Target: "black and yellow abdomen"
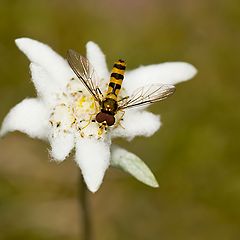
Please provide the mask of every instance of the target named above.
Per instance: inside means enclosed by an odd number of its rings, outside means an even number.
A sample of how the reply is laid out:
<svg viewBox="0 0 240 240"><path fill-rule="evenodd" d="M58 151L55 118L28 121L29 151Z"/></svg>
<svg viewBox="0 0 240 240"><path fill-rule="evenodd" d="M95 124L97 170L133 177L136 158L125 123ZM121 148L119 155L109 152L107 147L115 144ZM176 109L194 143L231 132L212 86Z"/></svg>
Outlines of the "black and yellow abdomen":
<svg viewBox="0 0 240 240"><path fill-rule="evenodd" d="M114 65L112 70L110 78L110 82L108 86L107 95L106 93L106 98L110 98L116 100L122 85L122 82L124 77L124 73L126 68L126 64L125 61L121 60L118 60Z"/></svg>

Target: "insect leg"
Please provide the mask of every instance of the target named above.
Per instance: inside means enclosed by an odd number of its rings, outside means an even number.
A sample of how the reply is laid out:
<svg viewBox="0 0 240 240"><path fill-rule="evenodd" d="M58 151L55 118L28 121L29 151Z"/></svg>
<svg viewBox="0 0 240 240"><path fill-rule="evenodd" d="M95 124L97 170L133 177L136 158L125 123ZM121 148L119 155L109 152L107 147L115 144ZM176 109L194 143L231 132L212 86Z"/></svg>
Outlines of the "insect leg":
<svg viewBox="0 0 240 240"><path fill-rule="evenodd" d="M121 116L118 120L114 126L114 128L118 127L119 124L123 129L125 129L123 125L121 124L121 120L122 120L125 114L125 111L122 110L118 110L122 112L122 115Z"/></svg>
<svg viewBox="0 0 240 240"><path fill-rule="evenodd" d="M103 122L99 127L98 131L98 135L101 136L103 133L105 129L106 132L106 122Z"/></svg>
<svg viewBox="0 0 240 240"><path fill-rule="evenodd" d="M92 116L91 114L87 124L83 127L81 128L82 130L86 128L88 125L89 127L89 125L92 121Z"/></svg>

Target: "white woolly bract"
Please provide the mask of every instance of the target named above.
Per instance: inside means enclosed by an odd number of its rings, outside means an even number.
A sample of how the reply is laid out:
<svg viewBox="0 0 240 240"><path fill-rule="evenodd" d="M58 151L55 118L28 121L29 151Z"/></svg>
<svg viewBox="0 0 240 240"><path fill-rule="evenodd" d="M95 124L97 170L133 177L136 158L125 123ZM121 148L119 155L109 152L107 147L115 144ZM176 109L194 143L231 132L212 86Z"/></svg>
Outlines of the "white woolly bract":
<svg viewBox="0 0 240 240"><path fill-rule="evenodd" d="M73 148L74 146L74 134L72 133L66 133L62 132L50 131L53 133L49 135L49 141L51 146L51 150L50 153L52 158L57 161L63 161L69 154Z"/></svg>
<svg viewBox="0 0 240 240"><path fill-rule="evenodd" d="M159 115L155 115L152 113L145 111L127 110L124 116L124 120L122 124L122 127L116 128L112 133L112 137L123 137L129 139L127 140L131 140L136 136L146 136L148 137L152 135L160 128L161 124Z"/></svg>
<svg viewBox="0 0 240 240"><path fill-rule="evenodd" d="M80 139L76 141L76 158L75 158L77 163L81 169L84 179L90 191L95 192L97 191L101 184L104 176L105 170L108 168L110 159L110 147L107 143L100 141L88 139Z"/></svg>
<svg viewBox="0 0 240 240"><path fill-rule="evenodd" d="M148 65L150 66L142 66L134 70L130 71L126 73L125 80L123 83L123 87L126 88L127 93L130 94L137 88L152 84L170 84L174 85L180 82L186 81L192 78L197 72L196 68L192 65L184 62L167 62L167 63Z"/></svg>
<svg viewBox="0 0 240 240"><path fill-rule="evenodd" d="M35 138L43 139L43 140L47 138L48 130L48 112L45 105L39 100L30 98L31 99L26 99L21 102L11 109L5 118L1 127L0 136L4 135L8 132L16 131L20 131L29 135L30 137Z"/></svg>
<svg viewBox="0 0 240 240"><path fill-rule="evenodd" d="M32 79L38 95L44 102L50 106L55 104L56 102L56 98L58 93L62 92L57 84L54 84L54 81L53 83L52 78L46 70L42 67L41 66L31 62L30 67Z"/></svg>
<svg viewBox="0 0 240 240"><path fill-rule="evenodd" d="M106 83L109 79L109 73L107 67L105 56L99 47L96 43L89 41L86 46L87 52L87 58L90 62L94 68L98 77Z"/></svg>
<svg viewBox="0 0 240 240"><path fill-rule="evenodd" d="M15 40L16 44L21 51L28 57L30 61L40 66L50 75L51 79L51 81L58 85L59 87L64 88L69 80L73 75L73 74L70 68L65 59L64 59L49 47L49 46L38 41L27 38L20 38Z"/></svg>

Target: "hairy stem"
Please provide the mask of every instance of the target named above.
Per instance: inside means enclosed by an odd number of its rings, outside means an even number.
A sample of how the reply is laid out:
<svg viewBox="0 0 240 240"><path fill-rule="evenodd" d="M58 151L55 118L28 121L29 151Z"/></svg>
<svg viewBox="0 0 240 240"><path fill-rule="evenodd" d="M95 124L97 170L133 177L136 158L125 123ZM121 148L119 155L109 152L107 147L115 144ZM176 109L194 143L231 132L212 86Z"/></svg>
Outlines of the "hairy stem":
<svg viewBox="0 0 240 240"><path fill-rule="evenodd" d="M92 230L90 216L90 206L88 192L86 185L83 179L82 174L80 177L80 185L79 198L81 211L82 223L82 240L93 240L92 235Z"/></svg>

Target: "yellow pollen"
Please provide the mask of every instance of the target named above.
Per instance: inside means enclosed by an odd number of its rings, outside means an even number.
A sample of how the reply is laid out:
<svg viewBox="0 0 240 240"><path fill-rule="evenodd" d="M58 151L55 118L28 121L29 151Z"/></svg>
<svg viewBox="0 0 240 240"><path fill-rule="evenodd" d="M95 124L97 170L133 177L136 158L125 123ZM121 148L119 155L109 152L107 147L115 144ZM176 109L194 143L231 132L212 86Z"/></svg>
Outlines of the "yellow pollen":
<svg viewBox="0 0 240 240"><path fill-rule="evenodd" d="M84 96L82 97L78 100L78 105L79 107L83 107L83 103L87 102L86 101L86 97Z"/></svg>
<svg viewBox="0 0 240 240"><path fill-rule="evenodd" d="M93 101L92 104L91 103L90 107L92 110L95 108L95 105Z"/></svg>

